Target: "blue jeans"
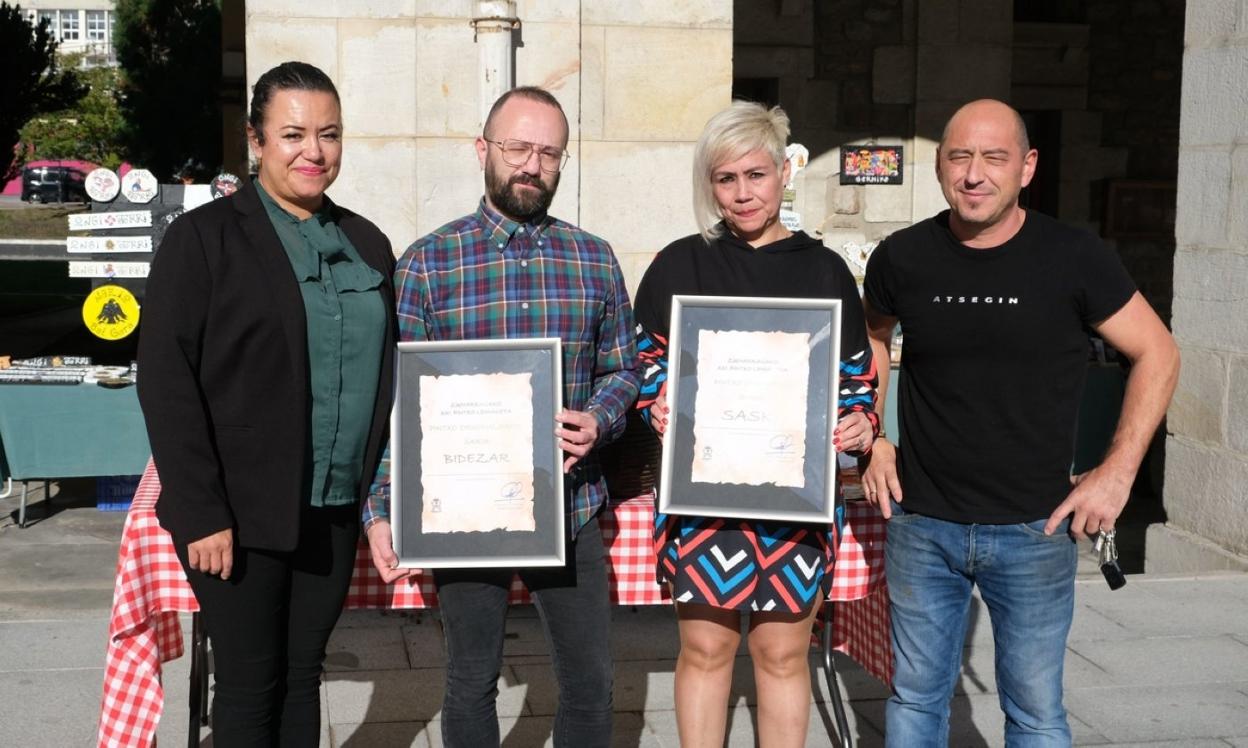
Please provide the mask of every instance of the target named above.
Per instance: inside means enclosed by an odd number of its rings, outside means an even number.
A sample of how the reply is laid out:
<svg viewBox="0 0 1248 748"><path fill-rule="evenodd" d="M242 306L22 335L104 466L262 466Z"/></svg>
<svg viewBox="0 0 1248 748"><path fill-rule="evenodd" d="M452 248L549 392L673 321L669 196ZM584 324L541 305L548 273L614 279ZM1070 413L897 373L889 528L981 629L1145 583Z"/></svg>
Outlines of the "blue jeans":
<svg viewBox="0 0 1248 748"><path fill-rule="evenodd" d="M1043 534L1046 518L1025 524L990 525L960 524L907 512L894 501L886 539L886 575L890 597L891 631L895 660L892 695L885 706L887 747L947 746L951 697L959 674L972 587L977 584L990 615L994 638L996 682L1005 721L1005 742L1008 747L1071 746L1072 739L1062 701L1062 680L1066 640L1072 620L1077 546L1068 534L1069 518L1050 537Z"/></svg>
<svg viewBox="0 0 1248 748"><path fill-rule="evenodd" d="M520 569L519 574L530 591L543 624L559 689L553 736L557 748L591 748L611 745L613 666L610 643L610 608L606 570L606 554L596 517L581 529L569 547L565 567ZM448 748L486 748L499 745L500 735L496 708L497 686L501 668L508 592L514 569L461 570L434 570L448 656L446 686L441 715L444 746Z"/></svg>

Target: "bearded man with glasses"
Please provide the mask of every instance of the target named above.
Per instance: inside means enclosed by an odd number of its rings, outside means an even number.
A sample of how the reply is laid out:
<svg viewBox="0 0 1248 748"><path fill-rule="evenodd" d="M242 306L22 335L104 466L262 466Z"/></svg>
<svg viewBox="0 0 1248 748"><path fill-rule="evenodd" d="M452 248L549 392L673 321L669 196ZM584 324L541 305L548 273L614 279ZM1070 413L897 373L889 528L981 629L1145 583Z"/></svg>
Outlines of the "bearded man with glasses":
<svg viewBox="0 0 1248 748"><path fill-rule="evenodd" d="M441 713L443 745L474 748L500 745L496 703L510 580L517 571L533 596L551 648L560 694L553 728L555 746L610 746L613 672L609 633L610 615L604 546L596 517L608 494L596 450L622 434L625 414L637 396L639 376L630 302L617 260L605 241L547 214L567 158L568 123L558 101L544 89L520 86L496 101L475 144L485 179L485 195L476 211L416 241L399 260L395 275L400 340L451 340L559 337L563 345L564 407L554 431L564 452L564 491L570 530L565 567L518 569L438 569L434 571L448 655L446 689ZM388 449L365 504L363 519L375 565L387 583L408 575L414 570L397 568L389 521L390 477Z"/></svg>

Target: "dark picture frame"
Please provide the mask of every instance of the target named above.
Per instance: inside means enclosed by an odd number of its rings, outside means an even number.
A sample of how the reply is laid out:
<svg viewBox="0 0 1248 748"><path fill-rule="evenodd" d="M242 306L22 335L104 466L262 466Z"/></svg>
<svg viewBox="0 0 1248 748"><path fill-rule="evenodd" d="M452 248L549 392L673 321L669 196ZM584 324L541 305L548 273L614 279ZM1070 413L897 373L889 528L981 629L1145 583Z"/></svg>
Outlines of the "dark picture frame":
<svg viewBox="0 0 1248 748"><path fill-rule="evenodd" d="M844 144L839 148L840 166L840 185L898 185L904 182L904 145L895 145Z"/></svg>
<svg viewBox="0 0 1248 748"><path fill-rule="evenodd" d="M833 522L837 498L837 457L833 442L837 416L842 301L838 299L802 299L674 295L670 329L667 400L671 412L663 445L657 511L665 513L819 523ZM804 452L799 461L781 453L794 440L768 427L775 427L767 415L771 400L762 386L748 383L760 364L749 350L743 350L742 365L726 364L743 374L733 374L732 388L743 387L744 399L738 402L698 402L700 377L724 377L723 363L714 372L699 372L702 332L752 334L746 339L764 341L770 332L806 334L807 374L802 437ZM697 434L712 434L730 431L733 445L747 445L753 458L731 464L763 468L779 455L789 462L779 471L800 478L800 485L769 482L753 485L740 482L708 481L696 475L695 459L708 459L709 440L699 446ZM700 408L717 419L699 432L695 410ZM751 387L763 395L762 411L747 402ZM705 392L727 392L719 382ZM800 397L800 392L788 391L778 395ZM795 404L790 400L785 407L791 414Z"/></svg>
<svg viewBox="0 0 1248 748"><path fill-rule="evenodd" d="M566 513L561 454L555 434L555 416L562 407L562 360L560 338L399 342L396 360L396 391L391 420L391 516L393 545L401 568L509 568L564 565L566 558ZM426 478L437 472L425 465L421 454L426 436L422 430L433 414L422 414L421 397L422 377L480 376L499 374L529 374L532 394L532 530L501 529L424 532L423 519ZM495 423L483 428L481 423L499 403L491 403L485 395L477 402L474 395L462 403L449 403L439 422L442 428L467 432L457 435L438 436L430 446L432 452L455 439L472 443L474 433L487 441L503 427ZM470 463L457 478L437 477L441 481L456 481L474 493L474 500L480 500L496 475L494 465ZM492 501L504 502L516 494L515 482L497 478L500 486ZM446 422L448 413L468 413L461 426ZM434 512L443 499L435 497ZM425 379L430 387L439 380ZM488 513L473 515L489 520Z"/></svg>

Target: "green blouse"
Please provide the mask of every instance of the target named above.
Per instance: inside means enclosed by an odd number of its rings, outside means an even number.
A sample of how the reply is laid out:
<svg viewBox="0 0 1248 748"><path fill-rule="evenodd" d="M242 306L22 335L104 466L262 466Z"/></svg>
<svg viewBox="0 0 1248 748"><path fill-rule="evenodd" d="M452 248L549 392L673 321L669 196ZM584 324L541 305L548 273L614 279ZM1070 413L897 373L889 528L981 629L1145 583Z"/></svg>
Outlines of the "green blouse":
<svg viewBox="0 0 1248 748"><path fill-rule="evenodd" d="M311 473L305 477L313 507L350 505L357 500L366 446L377 395L386 320L380 288L384 277L363 260L338 225L338 210L327 198L322 209L302 221L278 205L257 180L257 190L289 260L300 288L305 308L312 403L310 427Z"/></svg>

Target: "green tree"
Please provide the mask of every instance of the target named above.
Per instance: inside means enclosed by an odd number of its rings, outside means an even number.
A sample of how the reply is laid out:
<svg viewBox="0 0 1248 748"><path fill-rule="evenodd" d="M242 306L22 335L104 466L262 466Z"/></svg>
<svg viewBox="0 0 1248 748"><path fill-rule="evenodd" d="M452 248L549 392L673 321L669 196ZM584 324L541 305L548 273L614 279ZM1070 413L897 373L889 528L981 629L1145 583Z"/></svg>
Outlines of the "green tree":
<svg viewBox="0 0 1248 748"><path fill-rule="evenodd" d="M126 150L136 164L151 170L165 182L191 164L191 171L213 172L222 162L220 97L221 75L221 15L219 2L212 0L116 0L114 42L122 74L121 110L125 125L123 133Z"/></svg>
<svg viewBox="0 0 1248 748"><path fill-rule="evenodd" d="M45 21L33 26L24 18L20 6L11 6L6 2L0 2L0 162L6 179L12 178L20 162L8 149L17 143L19 128L35 114L60 110L82 97L83 89L74 71L59 66L56 53L57 43Z"/></svg>
<svg viewBox="0 0 1248 748"><path fill-rule="evenodd" d="M118 103L119 73L114 67L98 67L79 72L80 77L86 85L86 93L70 108L58 112L35 116L20 130L20 140L32 158L65 159L81 159L116 169L123 161L122 132L124 124ZM74 67L75 56L66 56L63 61L67 67Z"/></svg>

